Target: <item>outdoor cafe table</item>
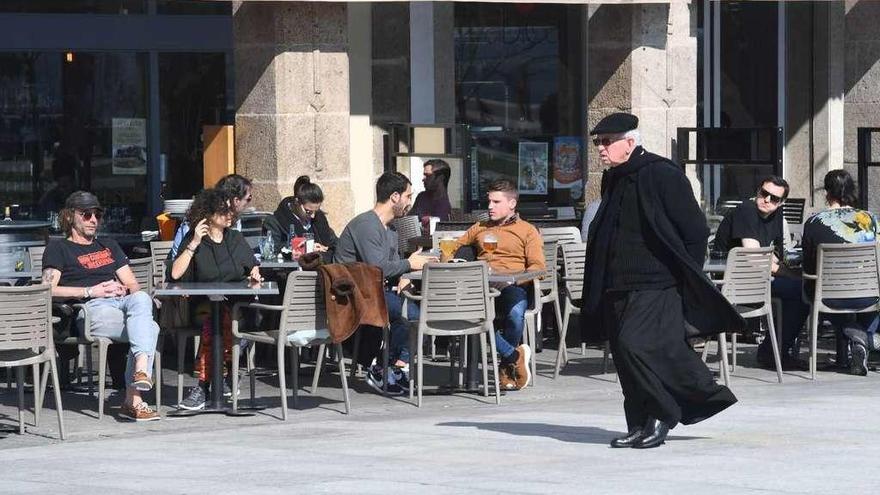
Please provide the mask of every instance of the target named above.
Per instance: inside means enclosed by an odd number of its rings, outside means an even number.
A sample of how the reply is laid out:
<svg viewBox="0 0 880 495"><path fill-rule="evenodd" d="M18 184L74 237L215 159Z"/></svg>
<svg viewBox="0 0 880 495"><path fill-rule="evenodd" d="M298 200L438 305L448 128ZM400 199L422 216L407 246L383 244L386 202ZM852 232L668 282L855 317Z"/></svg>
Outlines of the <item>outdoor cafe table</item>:
<svg viewBox="0 0 880 495"><path fill-rule="evenodd" d="M488 276L488 282L491 284L517 284L525 282L533 281L551 273L545 270L539 271L525 271L501 273L492 271ZM468 365L467 384L465 392L469 392L480 393L477 382L478 378L478 372L476 364L479 359L479 347L476 345L470 345L468 351ZM403 279L414 281L422 281L422 271L408 272L400 277ZM404 311L407 305L403 305Z"/></svg>
<svg viewBox="0 0 880 495"><path fill-rule="evenodd" d="M41 277L41 272L37 271L0 271L0 285L6 284L13 285L25 285L29 281L33 279Z"/></svg>
<svg viewBox="0 0 880 495"><path fill-rule="evenodd" d="M275 270L288 270L292 271L297 270L301 267L297 261L284 261L280 262L276 261L261 261L260 266L259 264L260 269Z"/></svg>
<svg viewBox="0 0 880 495"><path fill-rule="evenodd" d="M180 410L172 412L169 416L188 416L206 413L220 413L232 416L246 416L254 413L233 410L225 405L223 398L223 378L222 374L223 366L223 340L220 319L220 302L228 296L248 296L275 295L279 293L277 285L273 282L264 282L253 287L246 282L214 283L210 282L184 282L170 283L166 282L159 285L153 293L157 296L207 296L211 302L212 316L212 346L211 393L210 404L202 410Z"/></svg>

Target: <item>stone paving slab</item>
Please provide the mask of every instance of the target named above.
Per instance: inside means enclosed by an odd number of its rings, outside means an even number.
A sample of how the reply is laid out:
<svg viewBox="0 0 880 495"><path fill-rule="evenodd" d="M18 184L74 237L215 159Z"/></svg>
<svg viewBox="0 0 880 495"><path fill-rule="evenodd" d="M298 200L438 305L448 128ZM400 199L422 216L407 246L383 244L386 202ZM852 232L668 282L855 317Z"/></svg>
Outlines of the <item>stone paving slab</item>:
<svg viewBox="0 0 880 495"><path fill-rule="evenodd" d="M75 407L65 415L70 440L58 442L54 408L45 411L39 429L29 426L27 435L12 434L1 440L0 488L3 493L88 493L124 489L162 493L392 493L411 488L426 493L738 493L866 493L876 482L871 476L880 424L876 419L880 398L880 376L873 371L867 378L823 372L814 383L803 373L786 373L784 385L776 384L774 372L749 368L747 357L732 378L731 386L741 402L718 416L695 426L674 428L666 447L648 451L610 449L607 442L625 429L621 395L613 374L599 375L601 354L591 350L586 360L578 355L557 381L549 379L554 352L539 353L538 386L504 396L500 407L482 396L426 396L421 410L404 401L380 397L358 380L352 398L352 415L344 415L335 373L324 378L316 400L303 393L302 410L290 410L290 420L282 423L277 406L249 419L212 416L170 419L142 425L116 420L114 408L100 423L94 416L94 399L64 397ZM14 394L0 391L0 414L14 419ZM258 395L271 401L278 390L268 381L260 386ZM165 397L176 397L169 386Z"/></svg>

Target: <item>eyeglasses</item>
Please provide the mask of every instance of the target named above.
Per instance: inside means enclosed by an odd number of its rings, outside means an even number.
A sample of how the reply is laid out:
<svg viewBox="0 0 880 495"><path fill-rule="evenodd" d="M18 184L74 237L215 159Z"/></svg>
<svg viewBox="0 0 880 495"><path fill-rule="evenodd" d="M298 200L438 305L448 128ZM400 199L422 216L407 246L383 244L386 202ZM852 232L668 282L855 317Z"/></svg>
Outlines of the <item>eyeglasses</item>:
<svg viewBox="0 0 880 495"><path fill-rule="evenodd" d="M785 198L772 194L762 187L759 192L760 196L764 198L773 203L778 204L782 202Z"/></svg>
<svg viewBox="0 0 880 495"><path fill-rule="evenodd" d="M593 138L592 143L597 147L601 145L607 148L609 146L613 143L623 139L622 137L616 138L602 137L604 138Z"/></svg>
<svg viewBox="0 0 880 495"><path fill-rule="evenodd" d="M77 213L82 217L84 221L88 221L92 219L93 215L99 222L103 216L103 212L99 210L78 210Z"/></svg>

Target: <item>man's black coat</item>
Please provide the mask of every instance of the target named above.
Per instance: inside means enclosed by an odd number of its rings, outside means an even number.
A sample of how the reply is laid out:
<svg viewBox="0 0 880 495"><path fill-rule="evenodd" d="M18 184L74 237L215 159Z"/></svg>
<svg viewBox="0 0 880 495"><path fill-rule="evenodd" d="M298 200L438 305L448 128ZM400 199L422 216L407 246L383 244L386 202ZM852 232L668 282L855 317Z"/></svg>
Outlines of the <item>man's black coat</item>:
<svg viewBox="0 0 880 495"><path fill-rule="evenodd" d="M744 321L704 273L703 268L709 232L704 215L695 200L691 186L680 167L669 160L637 147L627 164L637 165L637 184L639 201L647 227L653 231L670 254L677 266L685 320L688 324L686 337L715 335L722 332L739 331L745 327ZM606 266L599 260L607 257L597 255L596 241L598 228L611 228L610 222L602 222L603 215L612 215L609 211L609 171L605 171L602 181L602 203L589 232L584 274L583 303L581 324L584 328L584 335L595 337L603 326L586 323L598 321L600 302Z"/></svg>

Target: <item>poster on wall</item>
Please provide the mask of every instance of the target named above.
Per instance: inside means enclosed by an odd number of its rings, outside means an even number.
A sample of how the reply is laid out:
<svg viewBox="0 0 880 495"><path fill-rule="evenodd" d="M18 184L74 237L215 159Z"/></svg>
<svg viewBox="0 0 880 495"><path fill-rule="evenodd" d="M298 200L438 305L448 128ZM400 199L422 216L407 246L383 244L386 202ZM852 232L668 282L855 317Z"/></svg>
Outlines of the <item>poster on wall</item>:
<svg viewBox="0 0 880 495"><path fill-rule="evenodd" d="M554 189L569 189L571 198L576 200L582 198L584 189L583 176L583 139L579 137L556 137L554 141L553 182Z"/></svg>
<svg viewBox="0 0 880 495"><path fill-rule="evenodd" d="M521 194L547 194L548 190L548 143L542 142L531 142L519 141L518 160L519 165L518 180L518 189Z"/></svg>
<svg viewBox="0 0 880 495"><path fill-rule="evenodd" d="M146 175L147 170L146 137L146 119L140 118L112 118L112 173L116 175Z"/></svg>

